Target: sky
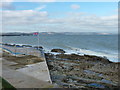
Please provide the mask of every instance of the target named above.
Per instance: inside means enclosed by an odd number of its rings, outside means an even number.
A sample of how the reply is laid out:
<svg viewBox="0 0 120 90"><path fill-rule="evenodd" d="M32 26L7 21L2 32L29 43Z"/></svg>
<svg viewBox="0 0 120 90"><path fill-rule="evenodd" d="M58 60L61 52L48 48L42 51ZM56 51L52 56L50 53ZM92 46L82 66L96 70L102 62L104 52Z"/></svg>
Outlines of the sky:
<svg viewBox="0 0 120 90"><path fill-rule="evenodd" d="M2 14L2 32L33 32L37 31L42 32L92 32L117 33L118 29L118 3L116 2L53 2L55 1L49 2L13 2L13 0L10 1L12 2L6 2L2 3L2 6L0 3L0 14Z"/></svg>

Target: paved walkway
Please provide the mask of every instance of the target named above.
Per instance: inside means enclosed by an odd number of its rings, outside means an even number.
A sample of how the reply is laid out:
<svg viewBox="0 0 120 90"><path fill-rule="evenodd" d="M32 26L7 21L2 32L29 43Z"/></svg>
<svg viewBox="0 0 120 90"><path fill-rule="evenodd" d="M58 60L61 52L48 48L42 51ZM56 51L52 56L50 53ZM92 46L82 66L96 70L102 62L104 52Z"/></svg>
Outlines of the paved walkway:
<svg viewBox="0 0 120 90"><path fill-rule="evenodd" d="M3 63L3 68L2 77L6 80L12 85L16 88L46 88L53 87L53 85L47 82L40 80L37 79L33 77L20 72L10 69L6 66L4 65L4 61Z"/></svg>
<svg viewBox="0 0 120 90"><path fill-rule="evenodd" d="M48 82L52 83L47 69L47 65L46 62L42 62L38 63L29 65L27 65L27 67L19 69L16 70L20 72L21 72L29 76L35 77L36 79Z"/></svg>
<svg viewBox="0 0 120 90"><path fill-rule="evenodd" d="M6 60L3 57L2 62L2 77L6 80L12 85L16 88L51 88L54 86L50 83L52 83L51 81L49 72L45 58L44 56L44 62L40 62L35 64L26 65L26 67L22 68L16 70L12 68L9 68L13 65L16 65L17 63ZM3 47L8 49L11 47L6 48L8 47Z"/></svg>

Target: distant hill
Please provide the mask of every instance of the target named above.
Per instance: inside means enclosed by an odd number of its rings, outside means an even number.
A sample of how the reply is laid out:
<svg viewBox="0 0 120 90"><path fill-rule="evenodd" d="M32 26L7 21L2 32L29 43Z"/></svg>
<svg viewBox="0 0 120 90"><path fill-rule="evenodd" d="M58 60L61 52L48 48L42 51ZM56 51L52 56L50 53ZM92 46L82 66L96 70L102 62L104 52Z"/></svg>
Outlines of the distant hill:
<svg viewBox="0 0 120 90"><path fill-rule="evenodd" d="M104 33L90 32L39 32L39 34L44 35L115 35L111 33ZM0 36L28 36L33 35L34 32L28 33L14 32L10 33L1 33Z"/></svg>
<svg viewBox="0 0 120 90"><path fill-rule="evenodd" d="M17 32L19 33L14 32L12 33L1 33L0 36L28 36L33 34L31 33L21 33Z"/></svg>

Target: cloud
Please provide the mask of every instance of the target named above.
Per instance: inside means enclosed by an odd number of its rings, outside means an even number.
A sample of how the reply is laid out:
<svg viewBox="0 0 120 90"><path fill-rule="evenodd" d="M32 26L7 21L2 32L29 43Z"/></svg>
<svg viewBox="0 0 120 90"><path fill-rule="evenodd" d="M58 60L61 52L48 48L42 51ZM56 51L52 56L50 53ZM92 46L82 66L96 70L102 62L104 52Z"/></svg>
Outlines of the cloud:
<svg viewBox="0 0 120 90"><path fill-rule="evenodd" d="M106 31L107 32L117 30L118 24L118 15L104 16L99 17L101 16L92 15L84 13L78 12L80 13L72 13L72 12L68 14L67 12L66 15L66 16L55 18L48 15L50 14L46 11L24 10L16 11L18 10L13 11L9 10L5 10L0 12L3 14L3 23L4 31L21 31L32 32L36 29L34 28L37 27L37 30L44 31L64 32L82 32L87 31L85 32L96 31L102 32ZM61 14L63 14L62 12Z"/></svg>
<svg viewBox="0 0 120 90"><path fill-rule="evenodd" d="M21 0L19 1L30 2L55 2L57 0Z"/></svg>
<svg viewBox="0 0 120 90"><path fill-rule="evenodd" d="M38 11L47 7L45 6L47 5L43 5L34 9L37 11Z"/></svg>
<svg viewBox="0 0 120 90"><path fill-rule="evenodd" d="M119 0L89 0L91 1L87 0L15 0L13 1L16 2L119 2ZM12 1L14 0L3 0L1 1L8 1L6 2Z"/></svg>
<svg viewBox="0 0 120 90"><path fill-rule="evenodd" d="M100 18L103 20L118 20L118 15L114 15L110 16L104 16Z"/></svg>
<svg viewBox="0 0 120 90"><path fill-rule="evenodd" d="M0 3L0 8L3 9L7 9L12 10L16 8L12 5L12 2L15 0L5 0Z"/></svg>
<svg viewBox="0 0 120 90"><path fill-rule="evenodd" d="M75 4L71 5L71 8L74 9L79 9L81 7L79 5Z"/></svg>
<svg viewBox="0 0 120 90"><path fill-rule="evenodd" d="M40 12L31 10L24 10L18 11L14 11L4 10L6 11L2 11L3 19L3 25L10 25L8 24L13 25L21 25L25 24L23 25L28 24L35 24L43 20L43 22L46 18L44 17L47 17L48 13L45 11Z"/></svg>
<svg viewBox="0 0 120 90"><path fill-rule="evenodd" d="M14 10L15 8L12 4L8 3L3 3L0 7L0 8L10 10Z"/></svg>
<svg viewBox="0 0 120 90"><path fill-rule="evenodd" d="M53 2L57 0L2 0L2 2L24 2L22 1L27 2Z"/></svg>
<svg viewBox="0 0 120 90"><path fill-rule="evenodd" d="M2 0L2 2L12 2L16 0L14 0Z"/></svg>

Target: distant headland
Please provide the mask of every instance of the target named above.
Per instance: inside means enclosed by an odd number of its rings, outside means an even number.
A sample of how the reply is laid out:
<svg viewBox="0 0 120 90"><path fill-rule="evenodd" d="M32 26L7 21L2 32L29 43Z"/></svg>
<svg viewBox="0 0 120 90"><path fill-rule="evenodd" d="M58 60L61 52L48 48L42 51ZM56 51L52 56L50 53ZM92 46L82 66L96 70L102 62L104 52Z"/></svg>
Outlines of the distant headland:
<svg viewBox="0 0 120 90"><path fill-rule="evenodd" d="M39 34L46 35L59 35L57 34L66 35L117 35L117 33L110 33L100 32L102 33L96 32L39 32ZM32 34L36 32L33 32L27 33L19 32L8 32L4 33L0 33L0 36L29 36L34 35Z"/></svg>

